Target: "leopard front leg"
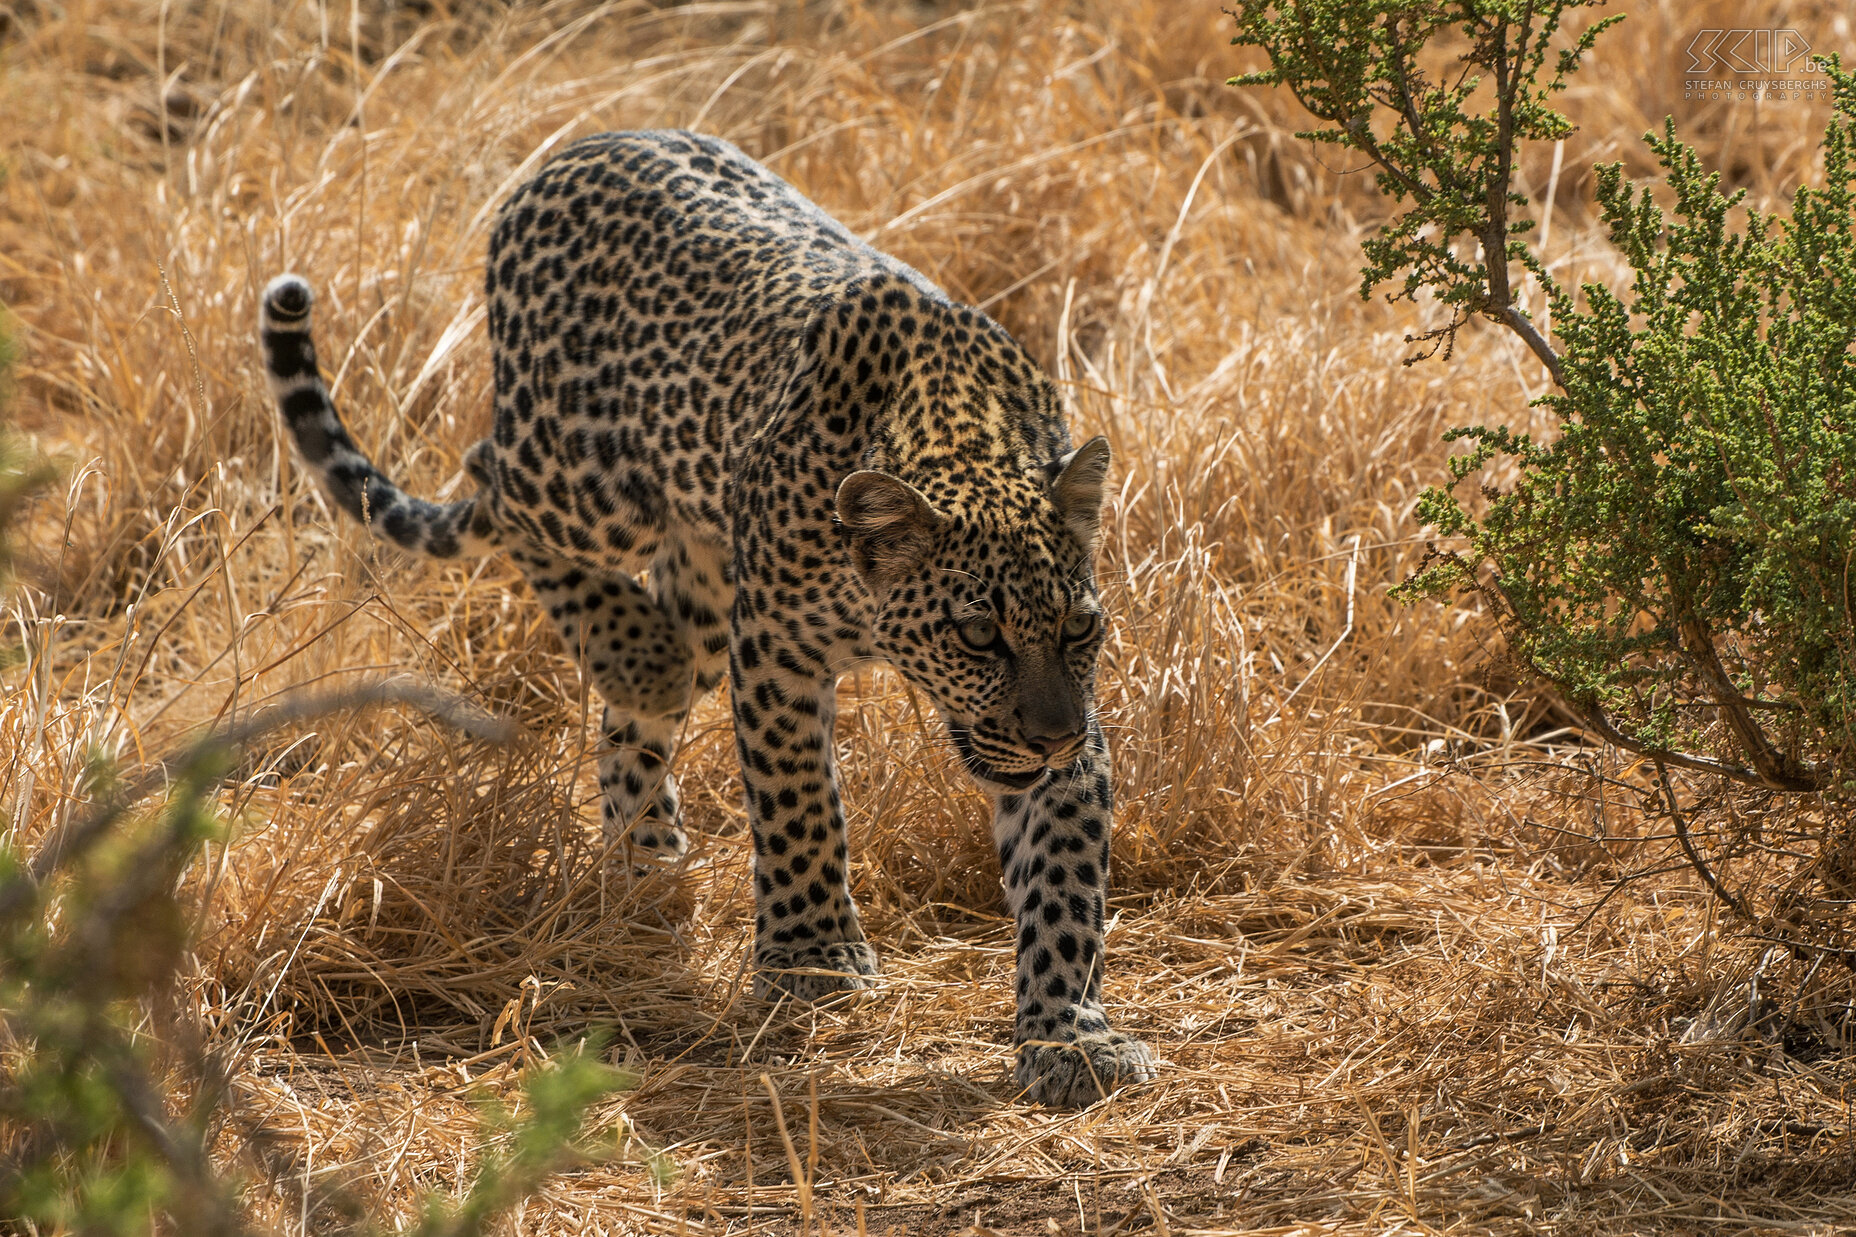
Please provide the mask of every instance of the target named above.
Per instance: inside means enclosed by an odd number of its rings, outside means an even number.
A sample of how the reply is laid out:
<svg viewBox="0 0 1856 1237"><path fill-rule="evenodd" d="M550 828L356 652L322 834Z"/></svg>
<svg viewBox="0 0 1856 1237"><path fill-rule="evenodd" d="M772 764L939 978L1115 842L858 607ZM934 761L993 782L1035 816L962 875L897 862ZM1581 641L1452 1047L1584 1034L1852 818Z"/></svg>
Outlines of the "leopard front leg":
<svg viewBox="0 0 1856 1237"><path fill-rule="evenodd" d="M784 645L776 634L736 630L731 657L731 696L740 762L753 836L756 905L754 993L763 1000L786 994L808 1003L841 991L874 987L878 957L865 939L849 888L845 825L833 767L832 732L835 719L835 678L812 653Z"/></svg>
<svg viewBox="0 0 1856 1237"><path fill-rule="evenodd" d="M1110 766L1100 727L1092 724L1084 753L1072 767L1053 771L1028 792L994 794L994 831L1008 904L1017 924L1016 1079L1034 1101L1060 1106L1087 1105L1123 1083L1151 1080L1155 1075L1152 1052L1142 1043L1110 1029L1099 995L1105 957L1103 936L1112 798Z"/></svg>

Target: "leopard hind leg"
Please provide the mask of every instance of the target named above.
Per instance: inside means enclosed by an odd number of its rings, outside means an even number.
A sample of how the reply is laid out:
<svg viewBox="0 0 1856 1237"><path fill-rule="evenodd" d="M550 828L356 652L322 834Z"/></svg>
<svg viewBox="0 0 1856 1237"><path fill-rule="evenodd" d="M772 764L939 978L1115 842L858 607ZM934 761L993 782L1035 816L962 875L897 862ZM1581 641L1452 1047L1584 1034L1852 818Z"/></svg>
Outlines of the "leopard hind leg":
<svg viewBox="0 0 1856 1237"><path fill-rule="evenodd" d="M613 853L621 858L674 860L686 852L688 841L681 824L673 760L690 701L695 672L690 647L677 621L639 581L625 572L597 572L562 560L529 553L517 556L533 590L604 703L598 761L603 831Z"/></svg>
<svg viewBox="0 0 1856 1237"><path fill-rule="evenodd" d="M633 858L675 859L687 851L673 763L690 707L709 693L726 673L729 615L733 593L726 551L706 538L663 536L653 550L648 587L624 572L600 573L561 560L535 556L520 557L532 586L605 704L599 765L604 832L615 852Z"/></svg>

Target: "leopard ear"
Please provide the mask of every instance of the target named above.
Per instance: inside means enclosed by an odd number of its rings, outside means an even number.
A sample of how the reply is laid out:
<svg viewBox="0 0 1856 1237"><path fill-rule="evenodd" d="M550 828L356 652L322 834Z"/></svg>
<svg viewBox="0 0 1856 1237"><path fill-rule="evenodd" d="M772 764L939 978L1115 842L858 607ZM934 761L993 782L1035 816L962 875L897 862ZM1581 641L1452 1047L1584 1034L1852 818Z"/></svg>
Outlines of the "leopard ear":
<svg viewBox="0 0 1856 1237"><path fill-rule="evenodd" d="M884 592L899 573L925 559L942 519L922 493L895 476L872 470L859 470L844 478L836 493L836 518L846 536L855 568L877 592Z"/></svg>
<svg viewBox="0 0 1856 1237"><path fill-rule="evenodd" d="M1111 453L1107 439L1099 435L1044 467L1053 500L1067 529L1084 548L1092 551L1100 538L1101 512L1105 483L1111 460Z"/></svg>

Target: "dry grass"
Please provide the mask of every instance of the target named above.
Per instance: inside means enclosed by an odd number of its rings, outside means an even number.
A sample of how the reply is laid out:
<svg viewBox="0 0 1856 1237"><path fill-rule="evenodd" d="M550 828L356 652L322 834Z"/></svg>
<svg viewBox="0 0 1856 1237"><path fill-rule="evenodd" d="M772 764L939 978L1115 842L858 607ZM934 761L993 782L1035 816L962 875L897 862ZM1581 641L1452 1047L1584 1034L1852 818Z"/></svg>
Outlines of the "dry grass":
<svg viewBox="0 0 1856 1237"><path fill-rule="evenodd" d="M235 1050L242 1111L271 1133L253 1213L285 1233L325 1230L328 1187L357 1192L383 1217L411 1215L421 1190L457 1186L481 1143L474 1107L593 1024L610 1027L642 1085L596 1115L625 1136L610 1162L559 1178L504 1225L508 1232L1832 1232L1856 1223L1844 981L1800 974L1717 931L1706 900L1637 808L1629 769L1552 747L1551 721L1490 664L1475 620L1434 608L1402 609L1384 596L1422 552L1411 515L1419 490L1442 474L1439 431L1484 417L1522 419L1543 377L1506 339L1475 329L1451 365L1399 366L1416 317L1354 297L1359 229L1376 207L1360 179L1293 139L1293 105L1219 84L1245 65L1213 0L1031 0L978 7L853 0L361 7L29 0L0 11L0 297L17 319L12 415L65 464L28 530L28 579L3 621L29 654L4 675L0 758L6 829L28 845L57 825L97 750L131 762L306 683L326 686L405 674L516 718L526 737L507 748L475 747L409 715L376 714L295 732L253 754L224 805L238 823L193 880L201 932L193 986L216 1035ZM731 138L956 295L989 308L1063 380L1080 430L1113 439L1121 488L1105 563L1117 616L1103 684L1121 774L1108 1001L1122 1025L1152 1041L1165 1064L1159 1081L1080 1114L1016 1102L1006 1081L1011 950L982 819L919 707L890 675L847 684L840 752L857 852L856 889L889 979L876 998L826 1011L769 1010L744 995L749 924L742 814L718 702L698 717L682 762L700 862L680 878L626 886L599 873L584 686L506 564L431 567L385 553L335 520L277 439L252 342L256 290L277 270L309 272L323 292L322 345L356 434L416 490L456 487L460 453L487 427L488 381L478 272L487 213L564 140L604 128L693 125ZM1807 175L1819 111L1683 100L1681 46L1696 29L1795 26L1821 48L1848 42L1839 5L1647 3L1632 12L1567 99L1582 128L1566 150L1548 253L1557 270L1616 274L1585 222L1594 155L1648 167L1635 136L1666 113L1756 196ZM794 1138L806 1193L794 1182L776 1114ZM261 1176L229 1129L227 1167ZM1536 191L1550 178L1547 152L1524 170Z"/></svg>

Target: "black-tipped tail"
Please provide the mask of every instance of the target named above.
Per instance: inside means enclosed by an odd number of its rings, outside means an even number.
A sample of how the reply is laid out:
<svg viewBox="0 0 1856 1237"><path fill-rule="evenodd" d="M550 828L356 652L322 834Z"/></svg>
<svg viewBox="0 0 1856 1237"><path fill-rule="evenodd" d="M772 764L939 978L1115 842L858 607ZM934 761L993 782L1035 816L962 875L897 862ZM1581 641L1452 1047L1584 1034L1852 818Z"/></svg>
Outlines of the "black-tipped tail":
<svg viewBox="0 0 1856 1237"><path fill-rule="evenodd" d="M409 497L362 454L342 423L319 372L309 324L314 297L309 284L299 276L288 274L275 278L262 293L260 336L269 381L280 413L306 463L314 469L331 500L351 516L367 524L375 534L403 548L438 557L488 553L499 542L477 496L443 505Z"/></svg>

